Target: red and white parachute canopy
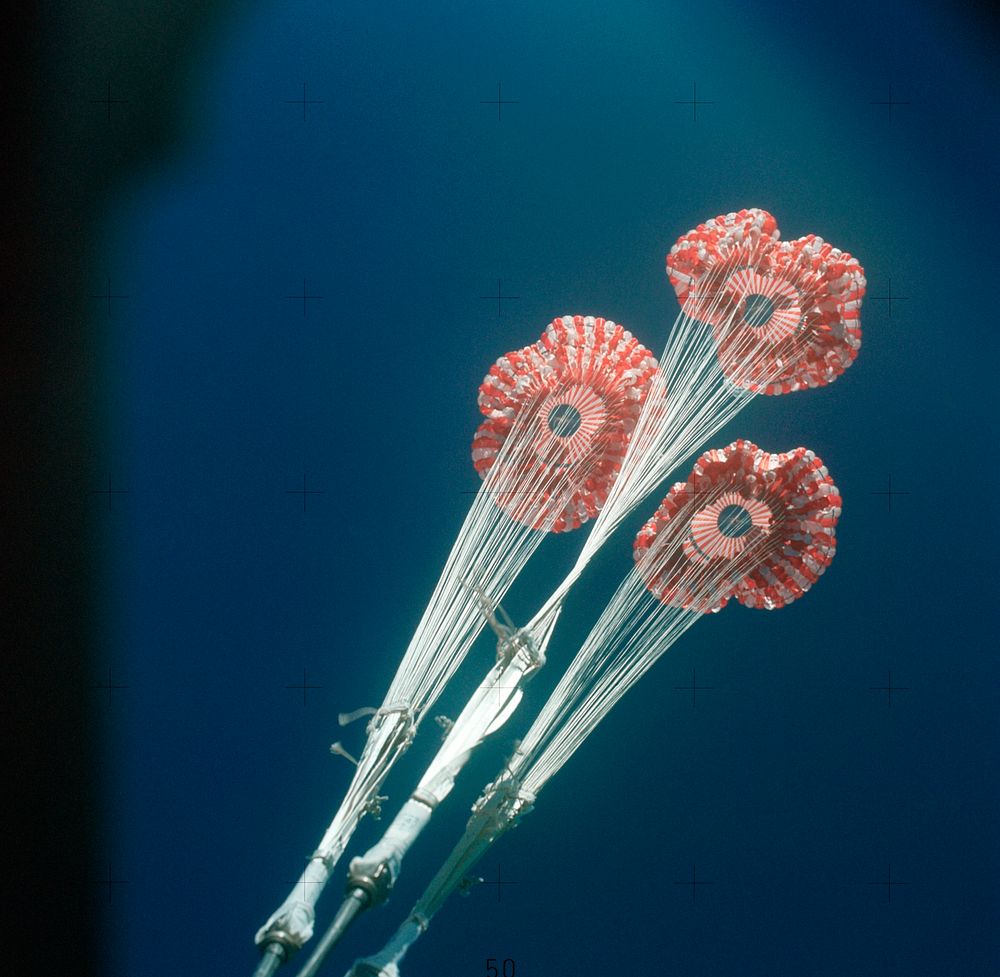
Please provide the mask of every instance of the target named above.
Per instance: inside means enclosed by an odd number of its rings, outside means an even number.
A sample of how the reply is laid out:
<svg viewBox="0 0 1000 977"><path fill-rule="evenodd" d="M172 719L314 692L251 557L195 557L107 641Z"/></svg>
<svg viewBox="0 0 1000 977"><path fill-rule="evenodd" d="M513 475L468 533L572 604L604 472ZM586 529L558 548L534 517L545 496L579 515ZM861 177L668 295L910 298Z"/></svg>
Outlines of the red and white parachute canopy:
<svg viewBox="0 0 1000 977"><path fill-rule="evenodd" d="M649 590L665 604L701 611L719 611L732 597L749 607L773 609L785 606L806 592L831 563L836 548L835 529L841 510L841 498L821 460L804 447L780 454L767 453L748 441L738 440L726 448L707 451L698 459L687 481L675 484L634 540L634 558Z"/></svg>
<svg viewBox="0 0 1000 977"><path fill-rule="evenodd" d="M598 514L616 477L657 364L652 354L620 325L600 317L564 316L553 320L537 343L499 358L480 385L479 406L486 419L478 428L472 446L473 464L500 506L517 521L533 528L561 532L575 529Z"/></svg>
<svg viewBox="0 0 1000 977"><path fill-rule="evenodd" d="M781 242L775 218L764 210L753 208L711 219L679 238L666 258L667 273L686 314L713 326L721 368L730 381L749 390L772 395L828 384L842 374L856 358L861 344L860 309L866 285L863 269L855 258L812 234L793 241Z"/></svg>

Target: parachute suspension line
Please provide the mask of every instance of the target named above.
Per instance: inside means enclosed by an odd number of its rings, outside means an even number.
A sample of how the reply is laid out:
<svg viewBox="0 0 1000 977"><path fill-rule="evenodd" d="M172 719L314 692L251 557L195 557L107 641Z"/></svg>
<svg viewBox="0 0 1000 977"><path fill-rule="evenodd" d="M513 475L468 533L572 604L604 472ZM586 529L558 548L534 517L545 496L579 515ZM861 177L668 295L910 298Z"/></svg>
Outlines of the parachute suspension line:
<svg viewBox="0 0 1000 977"><path fill-rule="evenodd" d="M450 556L436 590L386 698L403 698L416 703L421 711L438 697L485 624L480 604L496 607L549 528L533 528L514 520L497 505L496 496L506 494L533 497L566 490L568 486L581 484L590 476L590 465L580 465L571 475L551 468L529 476L504 474L503 451L513 453L521 449L519 442L534 440L537 424L528 423L523 437L508 439L499 459L477 495L468 519ZM476 585L471 592L467 581Z"/></svg>
<svg viewBox="0 0 1000 977"><path fill-rule="evenodd" d="M593 557L630 511L715 432L731 420L755 394L732 384L725 376L719 364L716 346L711 329L682 310L677 316L628 445L619 473L574 566L531 623L545 619L554 607L560 604Z"/></svg>
<svg viewBox="0 0 1000 977"><path fill-rule="evenodd" d="M508 767L509 775L519 779L524 789L535 795L556 774L619 700L701 615L703 611L661 604L649 592L637 566L624 579L545 705L523 739ZM687 584L695 594L709 596L717 586L717 581L700 569L689 574Z"/></svg>
<svg viewBox="0 0 1000 977"><path fill-rule="evenodd" d="M686 483L677 483L635 540L636 564L616 592L511 759L507 772L534 798L627 691L703 613L719 611L732 596L751 607L777 608L803 595L827 568L835 550L834 528L840 514L840 497L821 461L804 449L773 456L741 440L724 449L703 453Z"/></svg>
<svg viewBox="0 0 1000 977"><path fill-rule="evenodd" d="M513 518L497 504L498 497L538 498L556 494L563 495L584 484L593 472L593 464L586 461L567 470L548 464L527 468L510 463L537 445L541 427L540 402L521 414L476 496L426 610L388 692L385 701L402 700L413 702L419 714L438 697L485 624L480 601L495 608L555 520L556 511L545 514L539 526L526 525Z"/></svg>
<svg viewBox="0 0 1000 977"><path fill-rule="evenodd" d="M505 459L537 441L540 425L538 403L520 417L487 478L480 487L428 605L386 695L383 712L399 701L410 703L415 727L446 685L486 623L481 606L496 607L544 536L554 515L550 515L539 529L516 521L495 503L497 496L512 495L536 496L569 489L582 483L591 475L591 465L582 464L569 473L548 467L526 473L505 464Z"/></svg>
<svg viewBox="0 0 1000 977"><path fill-rule="evenodd" d="M667 472L703 439L702 430L688 423L688 432L684 430L685 417L681 409L667 410L667 389L705 390L709 385L706 378L714 382L715 396L702 405L694 397L680 403L697 419L701 409L713 417L701 427L709 431L727 422L753 394L728 382L719 368L713 339L705 326L682 313L678 320L675 336L664 357L668 365L673 362L671 382L662 370L655 376L623 463L621 474L611 487L608 501L599 516L576 566L560 588L525 630L531 632L543 654L551 637L563 597L591 557L632 507L664 478ZM692 614L679 613L670 642L694 621ZM671 433L682 431L680 445L670 443ZM618 606L619 617L625 617L633 608ZM719 412L718 402L724 400L726 410ZM643 593L640 587L635 597L641 600Z"/></svg>
<svg viewBox="0 0 1000 977"><path fill-rule="evenodd" d="M377 791L393 763L407 749L415 734L416 724L414 712L409 706L397 706L391 709L379 710L369 723L367 739L350 785L336 817L324 836L314 857L321 857L332 866L342 854L348 838L377 795Z"/></svg>

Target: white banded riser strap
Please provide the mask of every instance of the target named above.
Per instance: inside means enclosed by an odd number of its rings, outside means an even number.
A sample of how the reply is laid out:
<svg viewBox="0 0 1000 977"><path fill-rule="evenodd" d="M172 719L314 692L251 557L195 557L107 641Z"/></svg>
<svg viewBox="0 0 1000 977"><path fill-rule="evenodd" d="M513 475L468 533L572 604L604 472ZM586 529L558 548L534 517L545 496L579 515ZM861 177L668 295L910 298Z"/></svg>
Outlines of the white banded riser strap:
<svg viewBox="0 0 1000 977"><path fill-rule="evenodd" d="M363 855L351 861L350 868L352 873L373 871L379 864L386 863L393 883L398 876L402 859L431 818L433 808L421 801L411 797L406 802L378 842Z"/></svg>
<svg viewBox="0 0 1000 977"><path fill-rule="evenodd" d="M285 901L256 934L255 941L258 945L279 937L281 942L301 947L313 936L315 903L329 879L331 871L323 859L314 857L308 863L300 878Z"/></svg>

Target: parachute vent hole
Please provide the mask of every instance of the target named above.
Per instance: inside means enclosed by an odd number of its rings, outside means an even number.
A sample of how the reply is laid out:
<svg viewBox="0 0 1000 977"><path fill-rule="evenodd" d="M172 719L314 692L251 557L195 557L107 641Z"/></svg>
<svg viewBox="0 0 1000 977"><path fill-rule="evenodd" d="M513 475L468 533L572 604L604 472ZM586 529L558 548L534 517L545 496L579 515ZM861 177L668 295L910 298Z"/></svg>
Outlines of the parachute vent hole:
<svg viewBox="0 0 1000 977"><path fill-rule="evenodd" d="M718 517L718 526L720 533L728 538L739 538L745 536L750 530L752 526L752 520L749 512L741 506L733 504L723 508Z"/></svg>
<svg viewBox="0 0 1000 977"><path fill-rule="evenodd" d="M774 314L774 305L771 299L766 296L758 294L746 295L744 300L742 313L745 323L752 328L761 328L770 322Z"/></svg>
<svg viewBox="0 0 1000 977"><path fill-rule="evenodd" d="M558 437L567 438L575 434L581 425L581 416L578 409L569 404L557 404L548 414L548 424L550 431Z"/></svg>

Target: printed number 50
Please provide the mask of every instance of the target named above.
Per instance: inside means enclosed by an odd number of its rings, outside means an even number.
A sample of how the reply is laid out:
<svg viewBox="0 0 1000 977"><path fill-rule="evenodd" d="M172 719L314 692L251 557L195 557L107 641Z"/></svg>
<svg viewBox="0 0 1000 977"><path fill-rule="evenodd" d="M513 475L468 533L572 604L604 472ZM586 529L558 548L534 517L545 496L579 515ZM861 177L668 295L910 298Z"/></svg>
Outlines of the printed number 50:
<svg viewBox="0 0 1000 977"><path fill-rule="evenodd" d="M496 958L489 958L486 963L487 977L515 977L515 963L513 959L507 958L502 961L498 967L498 962Z"/></svg>

